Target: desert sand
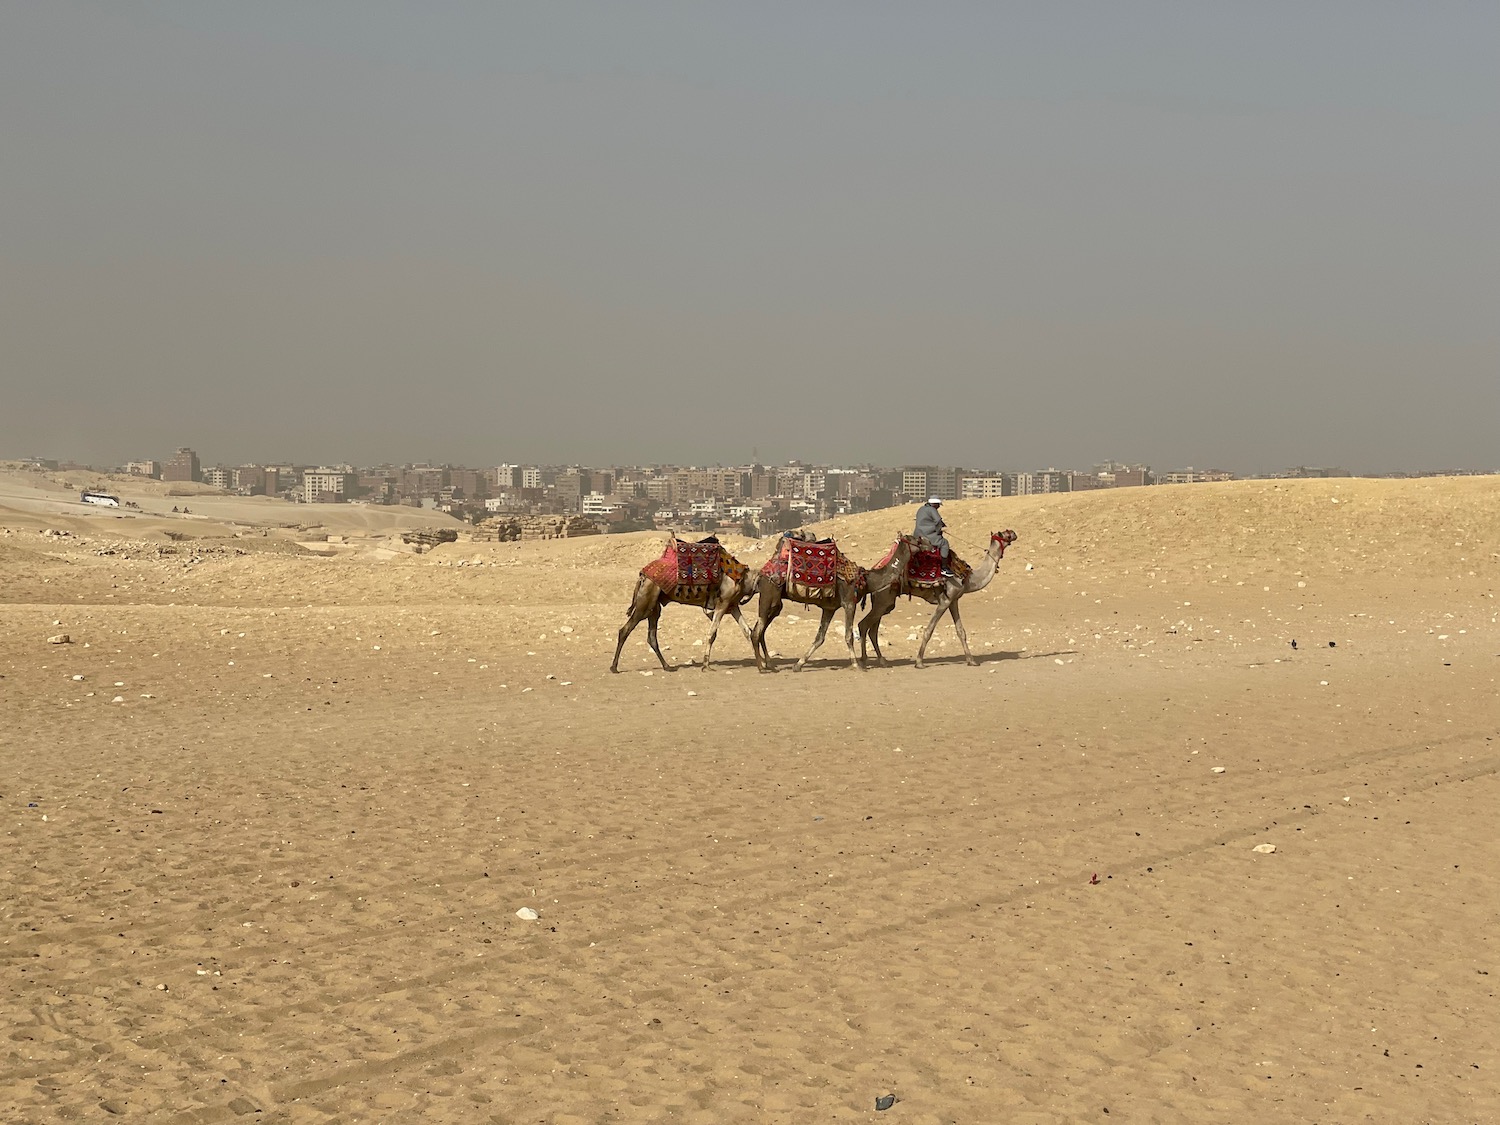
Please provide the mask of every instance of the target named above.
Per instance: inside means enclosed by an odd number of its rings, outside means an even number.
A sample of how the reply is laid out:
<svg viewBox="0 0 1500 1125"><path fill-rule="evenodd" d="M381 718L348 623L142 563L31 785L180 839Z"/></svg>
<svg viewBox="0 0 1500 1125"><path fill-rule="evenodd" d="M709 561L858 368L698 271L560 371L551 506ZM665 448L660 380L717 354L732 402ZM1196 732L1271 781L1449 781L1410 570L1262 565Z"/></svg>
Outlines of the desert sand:
<svg viewBox="0 0 1500 1125"><path fill-rule="evenodd" d="M379 538L423 513L344 509L304 510L193 498L194 519L171 518L166 495L124 518L88 511L63 489L0 481L0 917L0 1121L564 1123L623 1122L1500 1122L1500 851L1495 824L1500 801L1500 478L1243 482L949 504L950 540L971 560L1005 526L1019 532L993 584L961 607L980 666L965 667L950 624L940 624L924 671L910 665L929 606L903 600L882 629L892 668L852 671L836 636L802 673L756 674L746 640L727 624L708 672L691 667L707 629L701 612L668 606L661 630L677 672L660 672L638 629L615 676L607 668L638 568L661 551L657 534L504 544L460 542L414 556ZM909 508L829 524L850 555L871 564L911 521ZM783 657L806 649L815 615L792 606L769 635ZM758 565L767 545L733 538L730 549Z"/></svg>

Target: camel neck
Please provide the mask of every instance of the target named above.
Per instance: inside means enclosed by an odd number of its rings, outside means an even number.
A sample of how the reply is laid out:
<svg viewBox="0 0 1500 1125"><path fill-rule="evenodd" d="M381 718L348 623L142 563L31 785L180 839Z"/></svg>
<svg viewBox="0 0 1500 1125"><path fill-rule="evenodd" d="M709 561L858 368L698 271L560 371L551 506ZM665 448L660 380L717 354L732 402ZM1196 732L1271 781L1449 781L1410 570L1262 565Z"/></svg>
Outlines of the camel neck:
<svg viewBox="0 0 1500 1125"><path fill-rule="evenodd" d="M965 592L976 592L983 589L990 583L997 572L1001 554L998 543L992 541L983 561L973 570L965 584Z"/></svg>

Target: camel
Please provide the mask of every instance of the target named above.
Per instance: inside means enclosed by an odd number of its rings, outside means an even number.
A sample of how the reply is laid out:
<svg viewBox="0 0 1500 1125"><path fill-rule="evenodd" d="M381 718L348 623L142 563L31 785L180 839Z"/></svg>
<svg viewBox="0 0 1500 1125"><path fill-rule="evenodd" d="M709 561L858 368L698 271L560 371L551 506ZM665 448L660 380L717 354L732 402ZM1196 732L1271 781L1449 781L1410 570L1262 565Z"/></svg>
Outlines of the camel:
<svg viewBox="0 0 1500 1125"><path fill-rule="evenodd" d="M619 673L618 663L624 644L635 627L644 619L648 624L648 644L657 657L664 671L675 670L666 661L659 646L657 628L662 605L677 601L643 573L638 579L624 625L620 628L611 672ZM710 605L701 607L712 619L702 667L705 671L709 668L712 651L722 617L726 612L732 616L753 646L751 631L741 615L740 606L756 593L759 572L752 567L738 580L733 579L726 568L718 589L710 594ZM725 551L724 556L727 562L738 562ZM697 604L692 601L678 604Z"/></svg>
<svg viewBox="0 0 1500 1125"><path fill-rule="evenodd" d="M829 624L838 608L842 608L845 616L845 637L851 660L851 668L862 668L862 659L854 653L853 632L855 611L865 594L840 576L832 593L817 599L792 598L791 600L819 608L822 616L816 636L810 648L797 663L794 670L800 671L824 641ZM751 631L751 642L759 671L775 671L765 640L766 629L780 612L787 597L784 584L755 572L760 579L757 621ZM884 566L864 571L867 595L873 597L877 590L883 592L893 587L903 575L915 543L909 536L902 535L898 541L890 559Z"/></svg>
<svg viewBox="0 0 1500 1125"><path fill-rule="evenodd" d="M895 605L899 594L909 593L938 607L921 635L915 666L922 669L926 647L940 618L947 612L951 616L969 666L978 665L969 648L965 629L958 612L958 601L964 594L981 591L992 581L1007 547L1017 538L1015 532L1008 530L992 533L984 560L962 581L950 576L942 587L906 587L904 582L886 586L877 593L872 586L870 608L859 624L862 659L866 656L866 640L873 647L879 666L890 667L879 647L878 634L881 620Z"/></svg>

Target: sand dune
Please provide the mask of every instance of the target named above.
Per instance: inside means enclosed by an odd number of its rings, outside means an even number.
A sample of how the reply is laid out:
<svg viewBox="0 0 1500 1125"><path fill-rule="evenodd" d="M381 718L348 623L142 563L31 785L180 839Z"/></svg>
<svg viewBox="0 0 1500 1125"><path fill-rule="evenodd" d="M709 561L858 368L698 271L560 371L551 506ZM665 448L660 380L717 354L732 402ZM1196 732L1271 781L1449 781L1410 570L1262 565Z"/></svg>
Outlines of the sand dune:
<svg viewBox="0 0 1500 1125"><path fill-rule="evenodd" d="M516 544L455 543L422 555L310 554L234 509L199 524L45 509L67 501L0 483L0 793L4 811L0 1120L571 1122L865 1121L883 1093L899 1098L881 1121L1500 1122L1494 1051L1500 876L1494 839L1500 717L1500 479L1469 480L1247 482L949 504L950 539L970 558L1003 526L1020 533L993 584L962 607L981 666L967 668L945 623L921 672L910 664L928 606L903 600L883 629L893 669L852 672L836 638L803 674L757 675L738 631L720 634L714 671L660 672L638 632L615 677L606 670L636 571L662 548L655 534ZM912 517L894 510L829 524L852 556L872 563ZM676 664L702 654L703 615L670 606L661 630ZM815 614L793 607L772 629L773 648L797 654L811 641ZM758 562L767 544L734 539L730 549Z"/></svg>

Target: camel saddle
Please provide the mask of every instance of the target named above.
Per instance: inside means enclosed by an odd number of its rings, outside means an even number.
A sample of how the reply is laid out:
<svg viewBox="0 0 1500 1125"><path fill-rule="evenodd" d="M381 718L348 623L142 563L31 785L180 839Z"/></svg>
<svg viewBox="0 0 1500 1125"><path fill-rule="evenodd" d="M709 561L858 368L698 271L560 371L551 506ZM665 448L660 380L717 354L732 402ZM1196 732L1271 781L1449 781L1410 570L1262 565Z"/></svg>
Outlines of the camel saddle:
<svg viewBox="0 0 1500 1125"><path fill-rule="evenodd" d="M833 540L811 542L784 536L776 553L761 569L762 575L784 586L787 597L802 600L819 600L834 596L840 578L863 593L866 580L864 570L842 553Z"/></svg>
<svg viewBox="0 0 1500 1125"><path fill-rule="evenodd" d="M914 593L940 590L946 585L942 573L942 558L938 549L925 546L926 540L917 540L910 556L906 571L897 584L897 593L910 596ZM955 576L961 581L966 581L973 569L955 554L950 553L950 565ZM899 539L879 563L877 569L886 565L893 559L899 544Z"/></svg>
<svg viewBox="0 0 1500 1125"><path fill-rule="evenodd" d="M660 557L642 568L641 575L653 582L669 597L680 603L704 606L711 605L726 574L734 581L739 581L748 571L748 565L739 562L721 546L715 537L694 543L674 538Z"/></svg>

